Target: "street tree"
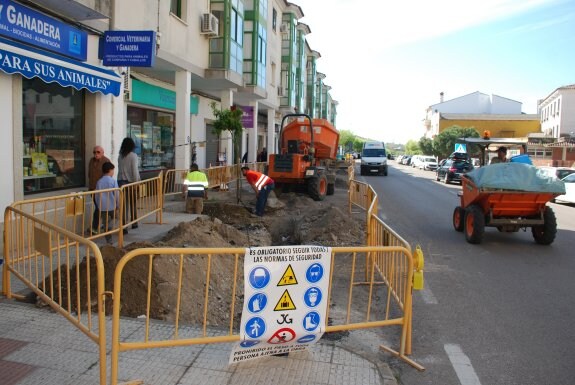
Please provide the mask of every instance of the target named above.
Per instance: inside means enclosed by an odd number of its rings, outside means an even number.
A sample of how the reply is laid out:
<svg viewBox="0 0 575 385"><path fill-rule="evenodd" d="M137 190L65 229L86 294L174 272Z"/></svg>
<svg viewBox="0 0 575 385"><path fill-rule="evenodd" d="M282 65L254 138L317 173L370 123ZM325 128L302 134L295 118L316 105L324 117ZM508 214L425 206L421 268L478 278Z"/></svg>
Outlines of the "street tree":
<svg viewBox="0 0 575 385"><path fill-rule="evenodd" d="M223 132L226 131L230 132L232 138L233 148L233 164L239 165L241 154L241 142L243 127L241 120L244 111L233 106L229 109L219 109L214 101L210 105L215 119L213 123L213 131L220 137ZM237 168L237 190L236 188L238 203L240 200L240 184L241 176L239 166Z"/></svg>
<svg viewBox="0 0 575 385"><path fill-rule="evenodd" d="M455 148L455 144L459 138L472 138L479 137L479 133L472 127L463 127L455 125L454 126L448 127L434 138L433 143L434 154L435 154L441 157L447 157L453 152ZM468 149L468 153L472 153L472 149Z"/></svg>

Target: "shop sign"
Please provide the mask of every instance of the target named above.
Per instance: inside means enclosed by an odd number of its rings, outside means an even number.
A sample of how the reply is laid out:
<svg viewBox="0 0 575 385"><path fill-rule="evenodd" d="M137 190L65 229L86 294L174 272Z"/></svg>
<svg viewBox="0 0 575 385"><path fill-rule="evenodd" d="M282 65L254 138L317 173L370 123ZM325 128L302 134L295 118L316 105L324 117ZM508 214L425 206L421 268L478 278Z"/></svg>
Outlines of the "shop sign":
<svg viewBox="0 0 575 385"><path fill-rule="evenodd" d="M87 55L87 33L58 20L39 12L9 0L0 0L0 35L29 44L82 61L86 61Z"/></svg>
<svg viewBox="0 0 575 385"><path fill-rule="evenodd" d="M156 53L156 31L106 31L103 38L101 40L102 58L104 66L131 67L153 67Z"/></svg>
<svg viewBox="0 0 575 385"><path fill-rule="evenodd" d="M9 74L18 73L30 79L37 77L48 83L55 82L65 87L71 86L79 90L85 88L91 92L100 92L104 94L111 94L118 96L121 89L121 78L112 71L69 59L56 55L51 56L38 50L13 42L8 43L6 39L0 39L0 70Z"/></svg>
<svg viewBox="0 0 575 385"><path fill-rule="evenodd" d="M254 107L252 106L242 106L241 109L243 110L243 114L241 118L241 122L243 127L246 128L253 128L254 126Z"/></svg>

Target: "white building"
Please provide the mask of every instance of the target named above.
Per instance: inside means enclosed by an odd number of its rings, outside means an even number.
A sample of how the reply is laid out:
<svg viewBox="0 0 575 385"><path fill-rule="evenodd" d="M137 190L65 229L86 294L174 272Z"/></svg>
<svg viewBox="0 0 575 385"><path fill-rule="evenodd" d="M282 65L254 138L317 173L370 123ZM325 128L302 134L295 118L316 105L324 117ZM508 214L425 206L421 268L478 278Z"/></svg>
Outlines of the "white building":
<svg viewBox="0 0 575 385"><path fill-rule="evenodd" d="M489 95L476 91L476 92L445 101L443 91L440 95L440 102L429 106L426 111L426 116L424 122L425 137L432 138L439 133L439 126L440 118L442 113L456 114L497 115L518 115L522 113L522 103L496 95Z"/></svg>
<svg viewBox="0 0 575 385"><path fill-rule="evenodd" d="M558 139L561 137L575 137L575 84L557 88L545 98L538 101L538 111L540 115L541 127L542 131L546 136Z"/></svg>

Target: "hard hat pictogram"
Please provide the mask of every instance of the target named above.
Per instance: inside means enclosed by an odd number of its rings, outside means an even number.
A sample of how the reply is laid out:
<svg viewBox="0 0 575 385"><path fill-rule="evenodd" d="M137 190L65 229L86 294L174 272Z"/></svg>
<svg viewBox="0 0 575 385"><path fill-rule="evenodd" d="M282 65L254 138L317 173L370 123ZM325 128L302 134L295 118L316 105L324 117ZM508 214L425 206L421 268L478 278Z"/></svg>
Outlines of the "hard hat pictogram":
<svg viewBox="0 0 575 385"><path fill-rule="evenodd" d="M290 263L286 269L277 285L278 286L290 285L294 285L298 283L295 274L291 265Z"/></svg>
<svg viewBox="0 0 575 385"><path fill-rule="evenodd" d="M276 305L274 309L274 311L296 310L296 307L288 291L289 290L285 290L280 299Z"/></svg>
<svg viewBox="0 0 575 385"><path fill-rule="evenodd" d="M251 286L255 289L261 289L267 286L270 280L271 275L268 269L262 266L258 266L252 270L249 274L249 282Z"/></svg>

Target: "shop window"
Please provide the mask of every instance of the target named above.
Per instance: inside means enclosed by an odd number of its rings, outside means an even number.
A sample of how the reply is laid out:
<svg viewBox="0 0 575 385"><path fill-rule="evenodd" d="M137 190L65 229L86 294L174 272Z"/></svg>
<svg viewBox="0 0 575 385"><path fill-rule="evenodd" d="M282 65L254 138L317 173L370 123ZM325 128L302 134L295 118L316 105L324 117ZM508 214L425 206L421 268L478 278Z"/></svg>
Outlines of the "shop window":
<svg viewBox="0 0 575 385"><path fill-rule="evenodd" d="M128 135L134 140L136 145L135 152L138 155L140 171L143 177L156 175L161 170L174 168L174 130L175 114L173 113L135 107L128 107L127 111L128 123Z"/></svg>
<svg viewBox="0 0 575 385"><path fill-rule="evenodd" d="M23 141L22 146L23 186L25 195L42 192L85 186L84 124L84 91L78 91L70 87L62 87L55 83L46 83L37 78L31 79L23 78Z"/></svg>

